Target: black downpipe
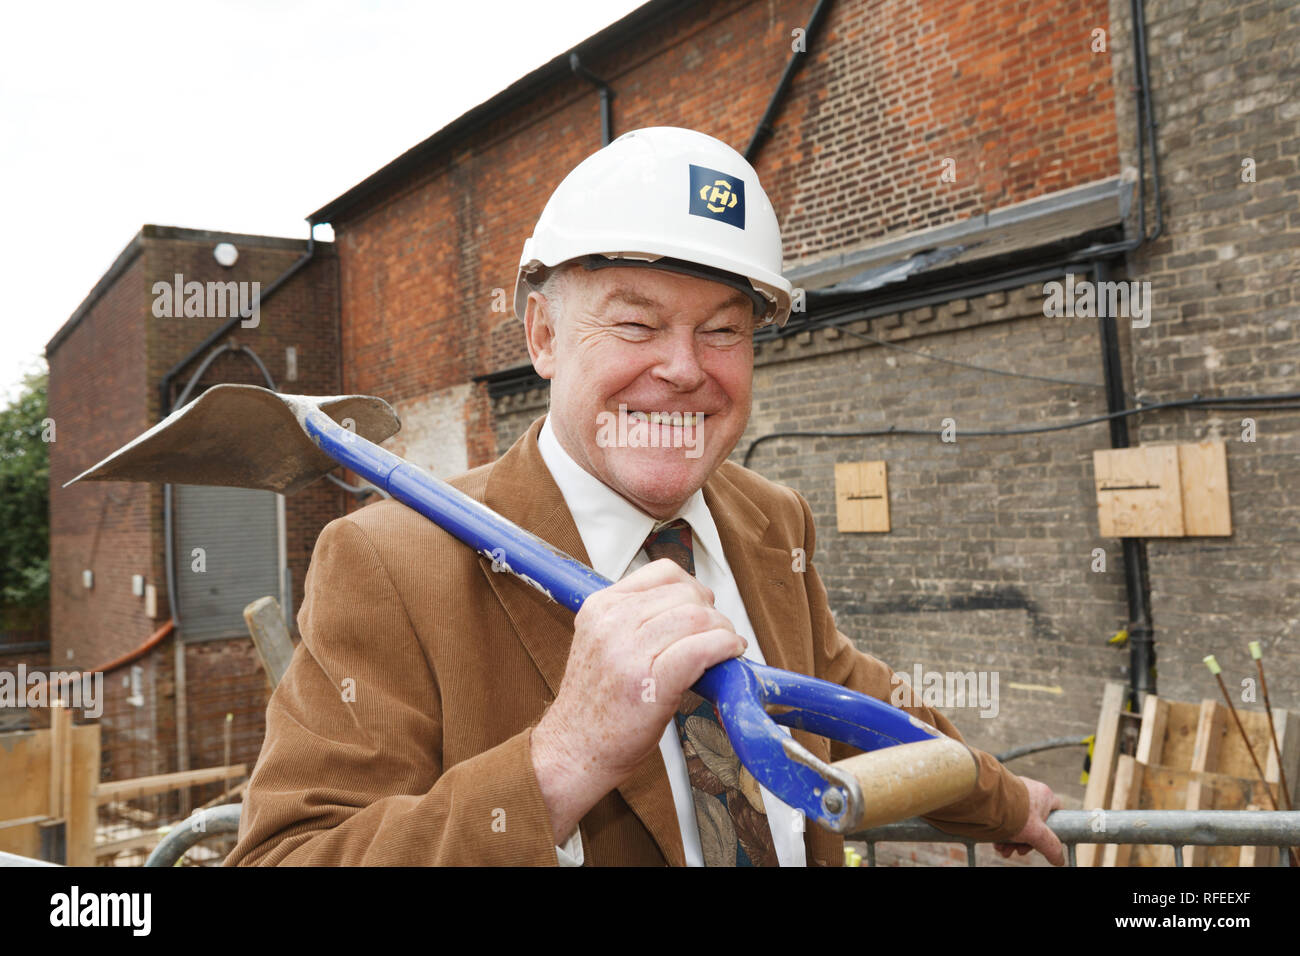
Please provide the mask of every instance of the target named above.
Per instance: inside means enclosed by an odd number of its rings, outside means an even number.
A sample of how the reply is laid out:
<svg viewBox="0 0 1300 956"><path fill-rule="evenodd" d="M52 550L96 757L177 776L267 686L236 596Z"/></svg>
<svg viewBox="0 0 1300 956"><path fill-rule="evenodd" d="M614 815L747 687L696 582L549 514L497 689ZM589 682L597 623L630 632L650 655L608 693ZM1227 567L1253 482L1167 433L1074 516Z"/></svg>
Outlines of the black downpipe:
<svg viewBox="0 0 1300 956"><path fill-rule="evenodd" d="M1148 53L1145 30L1144 0L1130 0L1131 15L1135 44L1135 77L1138 109L1137 140L1139 164L1139 203L1138 240L1146 242L1154 241L1163 232L1156 126L1151 100ZM1151 154L1154 207L1156 222L1154 231L1148 236L1145 232L1145 163L1144 122L1146 137L1149 141Z"/></svg>
<svg viewBox="0 0 1300 956"><path fill-rule="evenodd" d="M236 313L229 320L208 336L164 374L159 385L160 421L172 411L171 386L173 381L195 358L208 352L240 322L252 316ZM311 261L315 253L314 230L315 223L308 220L309 234L306 251L268 286L258 297L258 308L267 301L293 276Z"/></svg>
<svg viewBox="0 0 1300 956"><path fill-rule="evenodd" d="M1156 693L1156 656L1153 630L1149 606L1149 580L1146 549L1143 538L1121 538L1123 551L1125 582L1129 621L1127 627L1130 652L1130 697L1133 711L1139 713L1145 695ZM1099 324L1108 413L1116 413L1127 410L1118 333L1118 317L1106 315L1106 297L1098 294ZM1127 415L1112 418L1109 424L1112 448L1127 448L1131 446ZM1109 278L1109 266L1103 258L1093 262L1093 278L1098 287Z"/></svg>
<svg viewBox="0 0 1300 956"><path fill-rule="evenodd" d="M599 92L602 135L602 146L609 145L612 135L612 103L613 93L606 82L595 76L583 67L576 52L571 52L569 56L569 64L574 74L596 86Z"/></svg>
<svg viewBox="0 0 1300 956"><path fill-rule="evenodd" d="M766 141L774 132L773 124L795 75L801 67L811 47L813 39L832 4L831 0L818 0L804 31L804 50L792 53L777 87L744 152L745 159L753 166L758 153Z"/></svg>

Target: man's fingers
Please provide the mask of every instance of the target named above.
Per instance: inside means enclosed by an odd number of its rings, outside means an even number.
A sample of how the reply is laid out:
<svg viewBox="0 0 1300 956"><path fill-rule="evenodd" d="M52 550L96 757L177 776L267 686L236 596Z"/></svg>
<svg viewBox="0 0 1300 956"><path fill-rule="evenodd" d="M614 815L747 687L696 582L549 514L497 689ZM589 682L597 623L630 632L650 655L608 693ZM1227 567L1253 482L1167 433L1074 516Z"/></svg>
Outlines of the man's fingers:
<svg viewBox="0 0 1300 956"><path fill-rule="evenodd" d="M1051 829L1043 823L1037 834L1038 838L1034 841L1033 848L1037 849L1053 866L1064 866L1066 861L1063 847L1059 839Z"/></svg>
<svg viewBox="0 0 1300 956"><path fill-rule="evenodd" d="M740 656L744 649L744 639L730 630L717 628L673 642L657 655L651 665L651 674L658 686L674 693L679 693L691 687L700 677L707 668L730 658Z"/></svg>
<svg viewBox="0 0 1300 956"><path fill-rule="evenodd" d="M686 637L715 630L734 632L734 625L725 615L713 608L695 604L672 604L642 623L637 633L637 646L643 652L656 656L667 646Z"/></svg>
<svg viewBox="0 0 1300 956"><path fill-rule="evenodd" d="M680 582L690 583L707 597L708 603L713 604L715 597L714 593L674 562L665 557L651 562L621 579L599 593L607 592L624 594L650 590L663 585Z"/></svg>

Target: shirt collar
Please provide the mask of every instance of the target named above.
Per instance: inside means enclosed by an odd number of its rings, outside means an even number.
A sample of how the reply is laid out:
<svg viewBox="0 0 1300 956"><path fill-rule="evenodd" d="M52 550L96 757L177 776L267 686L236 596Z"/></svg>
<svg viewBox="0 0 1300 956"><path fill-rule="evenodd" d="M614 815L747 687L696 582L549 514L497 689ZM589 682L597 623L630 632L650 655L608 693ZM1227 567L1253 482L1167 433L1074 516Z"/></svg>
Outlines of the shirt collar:
<svg viewBox="0 0 1300 956"><path fill-rule="evenodd" d="M646 538L658 522L580 466L561 445L552 428L548 414L538 435L538 445L541 456L557 485L574 520L594 570L612 580L620 579L641 549ZM716 525L706 503L701 489L697 489L671 518L684 518L691 526L695 546L701 546L720 568L727 567Z"/></svg>

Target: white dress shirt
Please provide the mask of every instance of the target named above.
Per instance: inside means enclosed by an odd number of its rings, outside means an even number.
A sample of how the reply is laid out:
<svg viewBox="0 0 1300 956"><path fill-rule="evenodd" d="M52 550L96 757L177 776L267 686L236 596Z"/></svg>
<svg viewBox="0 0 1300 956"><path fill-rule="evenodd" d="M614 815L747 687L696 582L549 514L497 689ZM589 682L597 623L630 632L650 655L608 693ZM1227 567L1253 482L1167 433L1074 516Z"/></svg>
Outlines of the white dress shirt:
<svg viewBox="0 0 1300 956"><path fill-rule="evenodd" d="M610 580L619 580L649 562L642 545L657 522L577 464L559 442L547 416L538 436L539 450L572 515L594 570ZM684 518L691 526L696 577L715 594L715 607L732 622L737 633L749 641L744 657L759 664L765 662L727 560L712 516L700 490L696 491L672 518ZM669 722L659 745L667 771L688 866L703 866L703 858L687 769L675 722ZM783 866L806 866L803 815L761 788L778 862ZM581 866L585 860L579 828L556 852L560 866Z"/></svg>

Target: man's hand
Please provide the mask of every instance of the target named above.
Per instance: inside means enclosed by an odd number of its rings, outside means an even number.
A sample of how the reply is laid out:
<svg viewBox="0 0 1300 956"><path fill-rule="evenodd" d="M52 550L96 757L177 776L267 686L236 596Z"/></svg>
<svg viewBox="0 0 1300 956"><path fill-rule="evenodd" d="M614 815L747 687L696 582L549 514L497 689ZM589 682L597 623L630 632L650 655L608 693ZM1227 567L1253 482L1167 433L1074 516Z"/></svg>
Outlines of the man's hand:
<svg viewBox="0 0 1300 956"><path fill-rule="evenodd" d="M575 619L575 632L561 686L553 703L532 733L531 742L534 771L550 814L557 844L565 841L584 814L608 792L623 782L657 745L683 694L710 666L743 654L747 641L735 633L732 622L713 607L714 594L672 561L660 558L586 599Z"/></svg>
<svg viewBox="0 0 1300 956"><path fill-rule="evenodd" d="M1051 812L1061 808L1060 798L1047 785L1022 775L1021 780L1026 785L1029 796L1029 813L1025 826L1006 843L995 843L994 848L1003 858L1009 858L1013 852L1023 856L1032 849L1038 850L1053 865L1062 867L1065 863L1064 849L1059 839L1046 825L1044 821Z"/></svg>

